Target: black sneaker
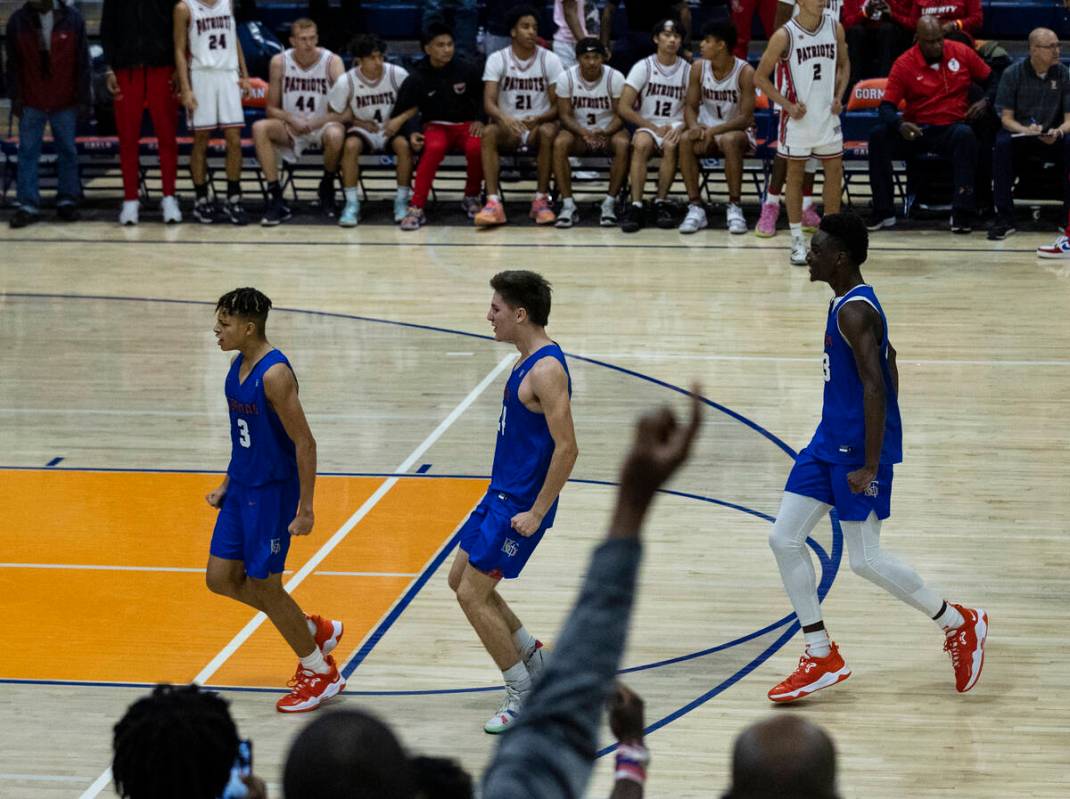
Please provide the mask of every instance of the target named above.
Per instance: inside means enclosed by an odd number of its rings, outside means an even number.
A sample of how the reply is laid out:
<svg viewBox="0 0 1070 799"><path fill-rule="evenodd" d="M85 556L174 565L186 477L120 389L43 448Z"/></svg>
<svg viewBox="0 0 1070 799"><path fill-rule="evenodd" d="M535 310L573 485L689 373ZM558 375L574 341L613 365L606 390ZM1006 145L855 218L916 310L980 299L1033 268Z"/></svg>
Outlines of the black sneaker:
<svg viewBox="0 0 1070 799"><path fill-rule="evenodd" d="M632 233L637 232L642 228L643 222L643 207L630 202L626 205L621 224L621 230L625 233Z"/></svg>
<svg viewBox="0 0 1070 799"><path fill-rule="evenodd" d="M671 229L676 227L676 217L670 204L666 201L655 202L655 223L658 228L663 229Z"/></svg>
<svg viewBox="0 0 1070 799"><path fill-rule="evenodd" d="M887 216L882 213L873 212L868 218L866 224L867 230L874 231L894 227L896 223L896 217L892 214Z"/></svg>
<svg viewBox="0 0 1070 799"><path fill-rule="evenodd" d="M214 204L208 200L196 201L192 212L192 216L194 220L202 224L212 224L216 222L216 210Z"/></svg>
<svg viewBox="0 0 1070 799"><path fill-rule="evenodd" d="M57 206L57 216L61 221L70 222L76 221L80 219L80 213L78 209L74 204L69 203L65 203Z"/></svg>
<svg viewBox="0 0 1070 799"><path fill-rule="evenodd" d="M335 184L333 179L321 179L318 190L319 203L322 211L326 216L334 218L338 212L336 200Z"/></svg>
<svg viewBox="0 0 1070 799"><path fill-rule="evenodd" d="M14 229L22 228L35 223L41 219L39 213L31 213L19 207L9 221L9 226Z"/></svg>
<svg viewBox="0 0 1070 799"><path fill-rule="evenodd" d="M997 241L1002 240L1016 232L1016 229L1011 221L997 218L989 225L987 235L987 240Z"/></svg>
<svg viewBox="0 0 1070 799"><path fill-rule="evenodd" d="M971 234L973 229L972 222L972 213L965 211L952 211L950 223L950 229L953 234Z"/></svg>
<svg viewBox="0 0 1070 799"><path fill-rule="evenodd" d="M226 216L230 223L237 226L244 226L248 224L248 217L240 202L232 202L228 201L225 206L225 210Z"/></svg>
<svg viewBox="0 0 1070 799"><path fill-rule="evenodd" d="M292 210L286 205L281 197L268 201L260 224L263 226L275 226L292 218Z"/></svg>

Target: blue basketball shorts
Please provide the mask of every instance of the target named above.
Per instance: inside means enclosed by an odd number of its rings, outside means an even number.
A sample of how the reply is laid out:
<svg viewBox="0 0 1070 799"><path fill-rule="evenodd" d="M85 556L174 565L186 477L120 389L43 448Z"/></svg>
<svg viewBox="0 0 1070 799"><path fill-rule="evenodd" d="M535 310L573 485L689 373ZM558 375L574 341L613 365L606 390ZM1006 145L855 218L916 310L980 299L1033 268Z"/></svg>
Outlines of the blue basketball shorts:
<svg viewBox="0 0 1070 799"><path fill-rule="evenodd" d="M873 511L881 521L889 516L893 476L893 465L880 464L876 477L867 489L860 493L852 493L847 480L847 474L859 468L860 464L841 464L828 462L816 458L805 448L798 456L787 480L785 491L806 496L835 507L840 521L864 521Z"/></svg>
<svg viewBox="0 0 1070 799"><path fill-rule="evenodd" d="M519 504L507 495L494 491L489 491L470 515L460 530L459 547L468 554L469 563L475 568L493 577L511 579L518 576L550 525L546 524L530 537L523 536L511 528L511 520L514 515L529 510L531 506Z"/></svg>
<svg viewBox="0 0 1070 799"><path fill-rule="evenodd" d="M295 516L300 496L299 481L279 481L257 486L247 486L231 480L217 518L210 547L210 554L223 559L243 561L246 572L252 578L262 579L283 571L290 542L289 526Z"/></svg>

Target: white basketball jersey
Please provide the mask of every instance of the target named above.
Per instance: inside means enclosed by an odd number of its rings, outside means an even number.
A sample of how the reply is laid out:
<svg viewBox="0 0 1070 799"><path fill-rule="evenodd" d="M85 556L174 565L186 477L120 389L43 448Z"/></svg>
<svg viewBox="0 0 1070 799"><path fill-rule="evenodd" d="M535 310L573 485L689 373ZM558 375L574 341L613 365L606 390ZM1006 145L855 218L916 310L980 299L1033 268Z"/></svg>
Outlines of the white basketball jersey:
<svg viewBox="0 0 1070 799"><path fill-rule="evenodd" d="M191 69L208 69L238 71L237 34L231 0L216 0L212 5L200 0L183 0L191 12L187 38Z"/></svg>
<svg viewBox="0 0 1070 799"><path fill-rule="evenodd" d="M789 39L786 57L782 60L784 80L782 92L791 102L805 104L807 113L800 119L790 119L787 113L781 113L781 141L790 148L823 145L840 134L839 121L831 112L835 89L837 55L836 24L829 16L823 16L816 30L808 31L800 25L797 19L789 20L784 27Z"/></svg>
<svg viewBox="0 0 1070 799"><path fill-rule="evenodd" d="M637 90L640 103L639 112L641 116L659 125L684 121L684 107L686 99L690 66L684 59L677 57L673 65L667 67L658 62L656 55L651 55L636 63L629 72L626 83Z"/></svg>
<svg viewBox="0 0 1070 799"><path fill-rule="evenodd" d="M526 61L519 61L511 46L493 53L488 57L483 76L483 81L496 81L499 85L498 106L504 114L517 118L540 116L550 110L549 87L554 84L564 69L557 55L538 46L533 56Z"/></svg>
<svg viewBox="0 0 1070 799"><path fill-rule="evenodd" d="M707 60L702 61L701 96L698 118L700 124L707 127L718 126L738 115L741 102L740 76L747 62L737 57L732 68L723 80L717 80L711 62Z"/></svg>
<svg viewBox="0 0 1070 799"><path fill-rule="evenodd" d="M585 81L578 65L570 68L561 74L557 80L556 89L558 97L570 98L576 121L585 128L605 129L610 125L615 115L616 104L622 92L625 78L622 73L610 66L603 66L600 78L591 84Z"/></svg>
<svg viewBox="0 0 1070 799"><path fill-rule="evenodd" d="M333 54L325 48L320 48L320 58L307 69L299 65L294 57L292 48L283 53L284 69L282 79L281 105L284 111L307 119L321 116L327 112L327 99L331 86L329 67Z"/></svg>
<svg viewBox="0 0 1070 799"><path fill-rule="evenodd" d="M384 123L388 121L396 103L398 90L408 75L407 69L386 62L383 66L383 73L377 81L371 81L356 67L349 70L332 88L329 95L329 101L332 109L337 113L342 113L348 104L357 119Z"/></svg>

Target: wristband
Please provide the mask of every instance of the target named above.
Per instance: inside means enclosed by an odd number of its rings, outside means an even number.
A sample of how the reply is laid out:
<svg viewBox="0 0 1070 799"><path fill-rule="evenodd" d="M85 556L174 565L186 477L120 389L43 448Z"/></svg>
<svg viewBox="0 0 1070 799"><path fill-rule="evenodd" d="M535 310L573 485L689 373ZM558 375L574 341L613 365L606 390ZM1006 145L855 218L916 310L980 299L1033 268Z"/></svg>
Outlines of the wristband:
<svg viewBox="0 0 1070 799"><path fill-rule="evenodd" d="M615 776L616 780L626 779L644 785L646 778L646 766L650 760L650 752L640 743L635 742L631 743L620 743L616 755Z"/></svg>

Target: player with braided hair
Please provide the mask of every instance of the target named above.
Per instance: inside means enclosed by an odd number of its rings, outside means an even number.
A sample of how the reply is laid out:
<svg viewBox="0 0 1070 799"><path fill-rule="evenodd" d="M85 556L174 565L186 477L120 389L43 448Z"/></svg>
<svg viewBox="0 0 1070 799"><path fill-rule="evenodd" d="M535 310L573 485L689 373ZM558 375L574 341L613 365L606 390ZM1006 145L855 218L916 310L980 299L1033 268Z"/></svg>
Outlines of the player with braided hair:
<svg viewBox="0 0 1070 799"><path fill-rule="evenodd" d="M313 502L316 467L316 445L298 396L298 382L286 356L270 344L265 335L266 320L272 304L269 298L254 288L245 287L224 294L217 303L214 331L222 351L238 351L226 378L225 389L231 423L232 455L224 482L205 497L210 505L220 510L212 539L206 577L208 589L237 600L266 614L301 660L290 684L292 692L277 702L279 712L310 712L346 686L330 654L343 634L343 623L305 614L281 583L291 535L309 535L314 525Z"/></svg>

